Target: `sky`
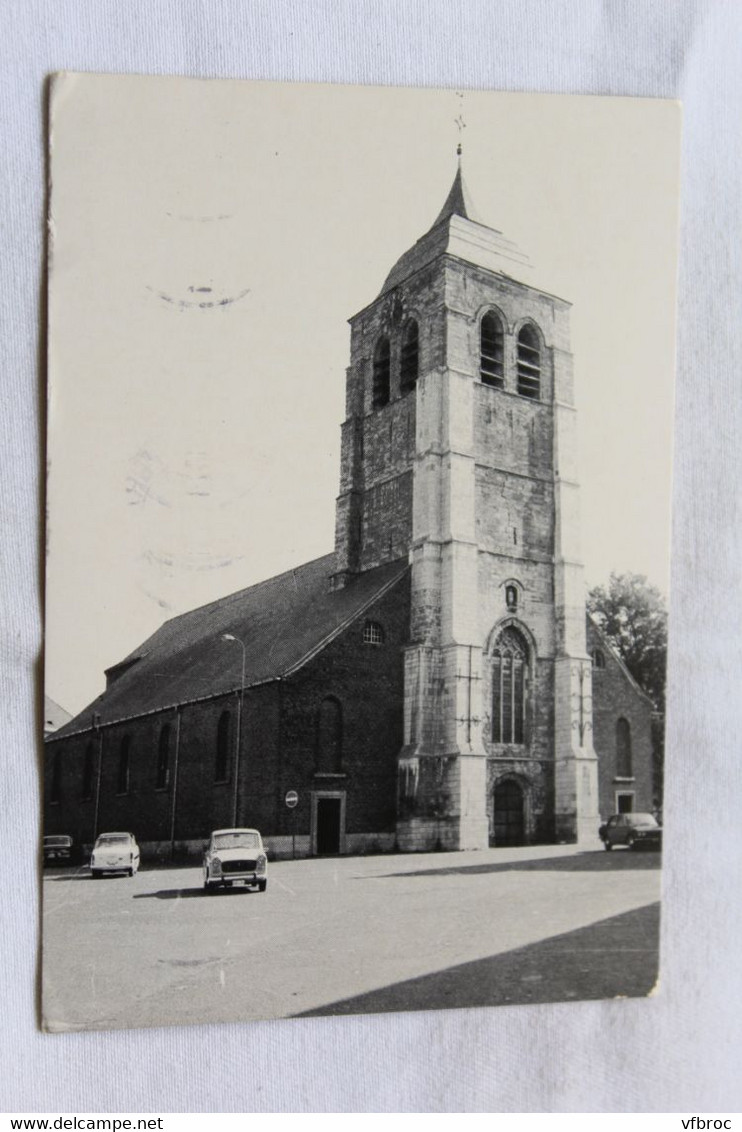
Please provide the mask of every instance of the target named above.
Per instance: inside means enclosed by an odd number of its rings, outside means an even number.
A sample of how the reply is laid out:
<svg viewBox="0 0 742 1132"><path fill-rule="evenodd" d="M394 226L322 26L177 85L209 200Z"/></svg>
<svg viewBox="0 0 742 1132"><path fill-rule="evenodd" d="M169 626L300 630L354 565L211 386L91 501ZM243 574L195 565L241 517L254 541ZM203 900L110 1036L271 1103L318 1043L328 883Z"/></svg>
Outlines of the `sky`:
<svg viewBox="0 0 742 1132"><path fill-rule="evenodd" d="M515 276L571 302L580 459L583 558L587 585L606 582L611 571L640 573L668 592L680 116L677 103L649 100L307 85L273 84L119 76L65 75L56 80L52 98L49 328L46 691L74 714L104 689L104 669L117 662L171 617L332 550L350 317L374 298L393 264L434 222L456 173L456 143L462 139L464 176L479 219L515 242L533 265Z"/></svg>

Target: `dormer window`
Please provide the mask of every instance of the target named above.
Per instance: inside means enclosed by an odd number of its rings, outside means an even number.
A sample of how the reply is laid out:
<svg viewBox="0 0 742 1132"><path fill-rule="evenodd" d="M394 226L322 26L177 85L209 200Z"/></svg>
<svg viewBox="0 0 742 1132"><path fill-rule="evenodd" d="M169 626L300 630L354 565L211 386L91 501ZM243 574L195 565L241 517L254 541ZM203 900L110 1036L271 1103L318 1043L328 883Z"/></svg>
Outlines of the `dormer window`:
<svg viewBox="0 0 742 1132"><path fill-rule="evenodd" d="M538 334L532 326L526 325L519 331L517 342L517 391L519 395L531 399L540 400L541 359L540 346Z"/></svg>
<svg viewBox="0 0 742 1132"><path fill-rule="evenodd" d="M419 362L419 341L418 326L416 321L412 320L406 326L402 342L400 365L400 391L403 396L414 389L418 378Z"/></svg>
<svg viewBox="0 0 742 1132"><path fill-rule="evenodd" d="M390 378L391 368L389 339L383 336L377 343L374 354L373 367L373 408L381 408L390 401Z"/></svg>
<svg viewBox="0 0 742 1132"><path fill-rule="evenodd" d="M504 388L504 337L502 323L499 317L493 311L488 311L482 319L480 330L480 379L483 384L498 388Z"/></svg>

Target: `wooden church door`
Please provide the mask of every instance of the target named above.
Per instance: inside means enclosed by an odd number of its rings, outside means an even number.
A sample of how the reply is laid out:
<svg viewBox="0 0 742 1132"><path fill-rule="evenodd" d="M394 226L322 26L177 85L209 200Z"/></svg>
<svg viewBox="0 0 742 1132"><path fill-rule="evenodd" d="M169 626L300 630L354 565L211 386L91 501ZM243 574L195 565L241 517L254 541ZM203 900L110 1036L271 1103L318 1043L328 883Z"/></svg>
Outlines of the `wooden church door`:
<svg viewBox="0 0 742 1132"><path fill-rule="evenodd" d="M494 846L516 846L525 844L524 796L522 788L515 780L507 779L496 785L494 796Z"/></svg>

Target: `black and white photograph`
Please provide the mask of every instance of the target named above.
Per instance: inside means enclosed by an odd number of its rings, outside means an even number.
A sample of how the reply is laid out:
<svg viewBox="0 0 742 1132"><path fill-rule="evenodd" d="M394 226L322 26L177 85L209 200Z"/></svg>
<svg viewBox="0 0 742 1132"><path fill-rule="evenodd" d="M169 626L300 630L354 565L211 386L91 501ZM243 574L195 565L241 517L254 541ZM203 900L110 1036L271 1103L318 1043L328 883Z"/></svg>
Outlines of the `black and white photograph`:
<svg viewBox="0 0 742 1132"><path fill-rule="evenodd" d="M57 1032L639 998L661 993L660 917L681 107L672 100L183 79L64 72L51 80L49 120L48 438L43 857L42 1027Z"/></svg>

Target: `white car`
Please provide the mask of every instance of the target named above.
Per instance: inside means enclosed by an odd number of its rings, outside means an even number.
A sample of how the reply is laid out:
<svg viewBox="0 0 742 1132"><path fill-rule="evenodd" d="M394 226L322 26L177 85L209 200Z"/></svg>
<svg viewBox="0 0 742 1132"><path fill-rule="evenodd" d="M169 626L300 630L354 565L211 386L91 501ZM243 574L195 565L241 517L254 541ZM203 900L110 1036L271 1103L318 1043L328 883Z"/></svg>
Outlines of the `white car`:
<svg viewBox="0 0 742 1132"><path fill-rule="evenodd" d="M260 833L253 829L223 829L212 832L203 857L204 891L212 892L219 887L231 887L237 884L255 888L264 893L267 887L267 859Z"/></svg>
<svg viewBox="0 0 742 1132"><path fill-rule="evenodd" d="M138 871L140 862L140 851L134 836L127 832L111 832L101 834L97 839L94 845L90 860L90 868L93 879L108 873L122 872L131 877Z"/></svg>

